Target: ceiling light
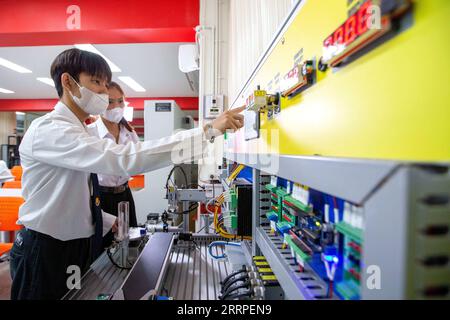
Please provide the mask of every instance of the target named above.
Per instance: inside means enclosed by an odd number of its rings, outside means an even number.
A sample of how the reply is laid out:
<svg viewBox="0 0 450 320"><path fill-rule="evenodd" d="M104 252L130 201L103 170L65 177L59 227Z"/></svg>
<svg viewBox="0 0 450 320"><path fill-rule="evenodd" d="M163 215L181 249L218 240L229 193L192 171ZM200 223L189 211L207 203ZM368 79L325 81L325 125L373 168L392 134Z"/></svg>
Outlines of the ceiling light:
<svg viewBox="0 0 450 320"><path fill-rule="evenodd" d="M54 81L52 79L44 77L39 77L35 79L37 79L37 80L46 84L50 86L55 87Z"/></svg>
<svg viewBox="0 0 450 320"><path fill-rule="evenodd" d="M2 88L0 88L0 93L9 94L11 94L15 92L13 91Z"/></svg>
<svg viewBox="0 0 450 320"><path fill-rule="evenodd" d="M16 64L8 60L1 58L0 59L0 66L2 66L10 69L17 72L22 73L32 73L32 71L26 68Z"/></svg>
<svg viewBox="0 0 450 320"><path fill-rule="evenodd" d="M137 92L145 92L146 90L138 83L132 78L128 76L119 76L118 79L124 83L133 90Z"/></svg>
<svg viewBox="0 0 450 320"><path fill-rule="evenodd" d="M98 54L99 55L106 60L112 72L116 73L117 72L121 72L121 69L110 60L101 53L91 44L75 44L74 46L79 49L82 50Z"/></svg>
<svg viewBox="0 0 450 320"><path fill-rule="evenodd" d="M16 115L21 116L21 115L25 115L25 113L23 112L16 112L15 111Z"/></svg>

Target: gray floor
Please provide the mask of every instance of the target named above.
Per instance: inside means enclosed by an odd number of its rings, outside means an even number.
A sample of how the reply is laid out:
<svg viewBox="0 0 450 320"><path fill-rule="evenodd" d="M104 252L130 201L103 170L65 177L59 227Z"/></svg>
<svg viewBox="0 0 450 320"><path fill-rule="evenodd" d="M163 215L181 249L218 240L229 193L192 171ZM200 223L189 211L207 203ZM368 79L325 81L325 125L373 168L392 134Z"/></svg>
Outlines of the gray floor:
<svg viewBox="0 0 450 320"><path fill-rule="evenodd" d="M0 300L9 300L10 298L10 293L11 281L9 269L9 262L2 262L4 263L0 263Z"/></svg>

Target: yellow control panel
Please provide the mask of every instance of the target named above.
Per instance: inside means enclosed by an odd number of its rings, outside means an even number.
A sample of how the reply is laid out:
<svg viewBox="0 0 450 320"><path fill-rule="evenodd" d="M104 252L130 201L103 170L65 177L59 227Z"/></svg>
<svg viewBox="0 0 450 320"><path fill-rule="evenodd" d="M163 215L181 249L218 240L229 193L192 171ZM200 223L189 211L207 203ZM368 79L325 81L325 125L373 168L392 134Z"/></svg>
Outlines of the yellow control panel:
<svg viewBox="0 0 450 320"><path fill-rule="evenodd" d="M266 91L268 96L278 95L275 103L259 111L259 116L260 133L246 140L246 129L230 135L226 142L226 151L234 153L278 153L284 155L293 155L355 158L437 162L450 161L450 37L450 0L391 1L387 0L303 0L295 15L277 39L259 69L234 103L233 107L244 105L258 92ZM381 11L377 17L377 5Z"/></svg>

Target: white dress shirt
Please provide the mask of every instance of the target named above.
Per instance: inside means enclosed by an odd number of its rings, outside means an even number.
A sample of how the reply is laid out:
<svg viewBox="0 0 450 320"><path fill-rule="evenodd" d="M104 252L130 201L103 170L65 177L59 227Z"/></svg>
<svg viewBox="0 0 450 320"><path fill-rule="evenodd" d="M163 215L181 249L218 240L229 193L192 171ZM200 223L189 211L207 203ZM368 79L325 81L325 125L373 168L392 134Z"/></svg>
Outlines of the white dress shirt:
<svg viewBox="0 0 450 320"><path fill-rule="evenodd" d="M99 119L93 123L87 126L89 133L103 139L109 139L116 143L115 138L109 131L100 116ZM128 182L131 176L106 175L100 174L98 176L100 186L111 187L115 187L120 186ZM125 145L130 142L135 143L139 141L139 138L135 131L129 132L121 123L119 126L120 129L119 134L118 144Z"/></svg>
<svg viewBox="0 0 450 320"><path fill-rule="evenodd" d="M110 175L130 176L165 167L175 162L191 161L202 157L207 141L202 128L179 132L169 137L156 140L119 145L109 139L101 139L88 133L86 126L60 101L53 111L34 121L26 132L19 149L23 168L22 185L22 194L25 200L19 211L19 223L32 230L46 234L63 241L91 237L94 233L90 203L90 173ZM108 231L115 220L114 216L104 213L104 232Z"/></svg>

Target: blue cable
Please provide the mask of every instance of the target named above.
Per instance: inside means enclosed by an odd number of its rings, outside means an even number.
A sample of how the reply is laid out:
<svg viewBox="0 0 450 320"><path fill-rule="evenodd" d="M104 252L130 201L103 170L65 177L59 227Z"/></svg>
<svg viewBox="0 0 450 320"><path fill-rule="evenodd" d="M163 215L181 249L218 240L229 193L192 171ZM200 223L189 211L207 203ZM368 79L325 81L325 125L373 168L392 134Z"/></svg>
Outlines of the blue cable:
<svg viewBox="0 0 450 320"><path fill-rule="evenodd" d="M216 260L225 258L228 256L224 253L223 255L217 256L212 253L212 248L215 246L219 245L240 247L241 245L241 243L231 242L220 241L216 241L211 243L208 245L208 251L211 257Z"/></svg>

